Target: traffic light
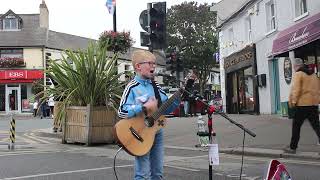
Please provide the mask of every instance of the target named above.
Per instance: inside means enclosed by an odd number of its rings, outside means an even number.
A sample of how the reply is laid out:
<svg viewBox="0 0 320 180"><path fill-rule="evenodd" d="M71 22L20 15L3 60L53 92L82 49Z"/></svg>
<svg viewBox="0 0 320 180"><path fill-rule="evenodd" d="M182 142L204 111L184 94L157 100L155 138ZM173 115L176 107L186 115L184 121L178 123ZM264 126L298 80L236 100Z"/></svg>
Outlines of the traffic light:
<svg viewBox="0 0 320 180"><path fill-rule="evenodd" d="M141 46L145 46L150 48L151 50L154 49L164 49L166 46L166 2L157 2L153 3L148 3L148 9L141 12L139 19L141 27L147 32L140 32L140 38Z"/></svg>
<svg viewBox="0 0 320 180"><path fill-rule="evenodd" d="M162 49L165 47L166 43L166 2L158 2L152 4L152 8L149 9L149 21L150 33L150 37L151 45L153 49Z"/></svg>
<svg viewBox="0 0 320 180"><path fill-rule="evenodd" d="M46 52L45 55L45 59L46 69L48 69L50 65L50 63L51 53Z"/></svg>

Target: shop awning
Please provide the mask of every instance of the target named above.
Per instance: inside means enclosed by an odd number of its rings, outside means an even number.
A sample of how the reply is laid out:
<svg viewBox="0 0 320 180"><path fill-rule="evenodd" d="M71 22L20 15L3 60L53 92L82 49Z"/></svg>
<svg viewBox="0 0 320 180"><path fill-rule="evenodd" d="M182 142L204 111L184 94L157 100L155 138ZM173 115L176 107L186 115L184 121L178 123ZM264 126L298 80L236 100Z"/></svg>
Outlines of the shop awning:
<svg viewBox="0 0 320 180"><path fill-rule="evenodd" d="M320 39L320 13L319 13L310 17L305 20L290 27L280 32L277 37L273 42L272 53L275 56L289 51L302 46L318 39Z"/></svg>

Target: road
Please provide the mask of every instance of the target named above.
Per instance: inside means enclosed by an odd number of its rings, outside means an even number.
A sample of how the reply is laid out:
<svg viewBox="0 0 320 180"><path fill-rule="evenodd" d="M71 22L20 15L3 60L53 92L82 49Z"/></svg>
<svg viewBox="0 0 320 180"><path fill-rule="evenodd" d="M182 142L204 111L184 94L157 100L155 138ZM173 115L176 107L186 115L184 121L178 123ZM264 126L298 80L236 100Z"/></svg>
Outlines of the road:
<svg viewBox="0 0 320 180"><path fill-rule="evenodd" d="M0 156L0 163L1 167L0 174L0 179L14 180L15 179L26 179L30 180L37 179L68 179L72 180L85 179L115 179L113 169L113 160L116 150L116 146L86 147L75 145L60 145L47 145L40 148L21 151L9 152L2 152ZM197 180L208 179L208 175L207 152L201 151L181 150L166 148L165 167L164 173L165 179L170 180L184 179ZM220 154L220 159L221 165L213 167L214 179L224 179L228 180L239 179L241 163L241 157L236 155ZM303 179L314 180L318 179L319 173L320 162L305 161L299 160L288 160L280 159L280 161L286 164L294 179L305 180ZM255 180L262 179L266 163L271 159L259 157L245 157L242 179L251 180ZM121 150L116 160L116 169L119 180L124 179L131 179L133 170L133 158Z"/></svg>
<svg viewBox="0 0 320 180"><path fill-rule="evenodd" d="M36 180L43 179L58 180L63 179L73 180L86 179L104 179L111 180L115 179L113 168L113 162L118 146L112 145L94 146L90 147L74 144L61 144L59 139L51 137L39 137L35 132L36 128L45 128L51 126L51 120L36 119L29 121L24 121L24 127L19 130L17 137L27 137L26 146L17 146L17 150L11 151L0 145L0 179L14 180L17 179ZM195 148L198 139L193 132L196 128L195 121L191 120L187 123L172 117L169 121L169 126L165 129L166 135L165 161L164 176L165 180L207 180L209 175L208 170L208 153L205 148ZM294 179L305 180L317 180L319 176L320 160L277 159L285 164ZM241 156L220 153L220 164L213 167L213 180L232 180L239 179L241 164ZM242 178L244 180L259 180L263 178L266 164L270 161L270 158L264 157L245 156L244 160ZM132 179L133 173L133 157L122 151L118 155L116 161L116 170L119 180L125 180ZM186 138L192 138L192 141L187 141ZM32 138L35 142L31 143Z"/></svg>
<svg viewBox="0 0 320 180"><path fill-rule="evenodd" d="M15 143L17 147L21 146L25 146L27 145L32 146L36 144L49 144L61 142L61 141L55 138L46 138L40 137L36 135L36 131L39 129L48 128L50 128L52 123L52 119L46 119L34 118L30 116L26 117L16 117L16 133L15 135L16 141ZM1 117L0 124L0 148L1 146L5 146L9 143L10 127L10 123L11 117Z"/></svg>

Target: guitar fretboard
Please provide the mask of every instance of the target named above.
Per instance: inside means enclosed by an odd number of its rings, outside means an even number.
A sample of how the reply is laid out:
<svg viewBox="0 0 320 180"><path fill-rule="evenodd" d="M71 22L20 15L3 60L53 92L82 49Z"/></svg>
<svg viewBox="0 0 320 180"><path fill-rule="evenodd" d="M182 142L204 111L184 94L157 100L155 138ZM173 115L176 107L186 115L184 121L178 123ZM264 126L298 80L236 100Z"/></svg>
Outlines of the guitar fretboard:
<svg viewBox="0 0 320 180"><path fill-rule="evenodd" d="M162 104L158 110L159 111L154 112L151 116L152 119L157 120L161 115L165 113L165 112L172 104L176 99L180 98L182 89L180 89L174 93L167 101Z"/></svg>

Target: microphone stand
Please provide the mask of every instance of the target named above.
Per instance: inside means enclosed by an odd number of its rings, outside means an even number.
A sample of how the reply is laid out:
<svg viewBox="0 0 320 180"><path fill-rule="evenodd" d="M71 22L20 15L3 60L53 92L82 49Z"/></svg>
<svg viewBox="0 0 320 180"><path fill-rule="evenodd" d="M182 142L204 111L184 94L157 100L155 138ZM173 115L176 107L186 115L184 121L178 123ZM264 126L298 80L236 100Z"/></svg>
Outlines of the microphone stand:
<svg viewBox="0 0 320 180"><path fill-rule="evenodd" d="M207 108L208 118L209 139L210 143L211 143L213 139L215 139L216 134L213 130L213 126L212 117L213 112L209 111L209 104L203 101L203 98L197 95L194 96L198 98ZM221 112L215 112L215 114L218 114L229 121L231 123L237 126L252 137L256 137L256 134L254 133L250 130L246 128L241 124L235 121L228 117L225 113ZM209 161L209 180L212 180L213 175L212 174L212 164L211 166ZM185 82L178 79L174 79L176 80L175 82L178 87L180 87L179 83L181 82L183 83ZM188 91L183 88L181 88L182 90L190 95L194 95L192 93ZM170 77L174 78L174 77L169 75L166 77ZM210 120L211 122L210 124L209 122Z"/></svg>

